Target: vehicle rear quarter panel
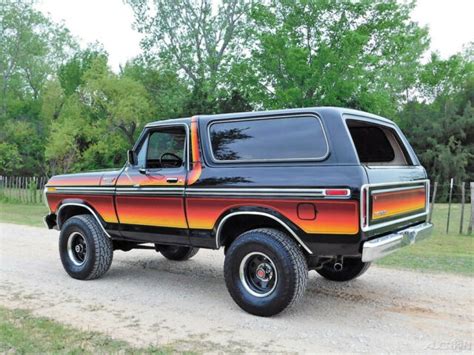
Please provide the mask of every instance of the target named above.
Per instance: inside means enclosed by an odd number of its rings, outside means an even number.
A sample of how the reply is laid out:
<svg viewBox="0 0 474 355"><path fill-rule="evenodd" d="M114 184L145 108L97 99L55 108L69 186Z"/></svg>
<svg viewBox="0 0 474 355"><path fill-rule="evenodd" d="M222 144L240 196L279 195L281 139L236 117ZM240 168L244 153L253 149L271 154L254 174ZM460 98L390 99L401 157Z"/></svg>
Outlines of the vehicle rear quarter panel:
<svg viewBox="0 0 474 355"><path fill-rule="evenodd" d="M346 201L338 200L318 200L310 199L306 200L296 199L288 199L266 198L262 199L242 198L193 198L191 197L187 199L187 212L190 229L212 229L220 218L226 211L235 210L244 207L259 207L274 211L284 216L297 225L306 233L313 234L357 234L359 230L359 225L358 202L353 200ZM298 206L304 204L311 206L315 209L314 217L305 218L298 214Z"/></svg>
<svg viewBox="0 0 474 355"><path fill-rule="evenodd" d="M302 238L308 245L319 242L326 243L341 242L356 243L360 240L359 221L359 201L360 187L367 182L367 176L364 170L359 164L340 113L327 110L328 118L324 112L307 111L320 116L328 139L330 154L324 161L297 163L232 163L220 164L212 161L209 143L208 126L214 119L200 119L199 130L201 159L205 162L199 177L189 188L209 189L270 188L274 189L295 188L303 189L314 188L346 188L351 190L351 196L345 199L317 198L300 196L296 193L294 197L268 196L261 197L235 196L203 196L186 195L186 210L189 227L193 229L215 229L221 218L231 211L247 207L269 210L286 218L299 228L298 233L303 233ZM315 218L308 219L298 213L298 206L304 204L313 205L316 211ZM250 118L247 113L244 118Z"/></svg>

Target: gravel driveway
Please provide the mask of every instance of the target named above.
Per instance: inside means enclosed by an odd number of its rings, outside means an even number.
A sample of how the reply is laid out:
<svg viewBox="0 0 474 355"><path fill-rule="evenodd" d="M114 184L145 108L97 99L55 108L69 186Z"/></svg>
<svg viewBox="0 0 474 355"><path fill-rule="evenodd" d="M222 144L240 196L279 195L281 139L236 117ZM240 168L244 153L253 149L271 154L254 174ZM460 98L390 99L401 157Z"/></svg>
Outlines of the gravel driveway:
<svg viewBox="0 0 474 355"><path fill-rule="evenodd" d="M358 280L342 284L327 281L311 271L305 299L299 306L272 318L260 318L245 313L232 301L225 287L222 270L224 257L222 252L202 250L192 260L185 262L168 261L153 251L116 252L111 269L102 279L91 281L72 280L63 270L57 251L58 232L45 229L0 223L0 304L7 307L30 309L36 315L49 317L85 330L99 331L139 346L168 344L182 350L210 351L287 352L410 352L428 351L441 354L457 350L471 351L473 347L473 318L474 279L452 275L419 273L373 267Z"/></svg>

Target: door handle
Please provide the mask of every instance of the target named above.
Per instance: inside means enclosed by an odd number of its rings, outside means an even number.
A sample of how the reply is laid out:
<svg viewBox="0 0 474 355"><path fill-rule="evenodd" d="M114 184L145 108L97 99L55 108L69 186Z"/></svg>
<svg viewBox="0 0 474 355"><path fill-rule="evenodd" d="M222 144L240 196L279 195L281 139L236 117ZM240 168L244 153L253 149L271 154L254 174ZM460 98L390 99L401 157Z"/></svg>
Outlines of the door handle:
<svg viewBox="0 0 474 355"><path fill-rule="evenodd" d="M178 182L178 178L176 177L170 177L165 180L169 183L176 183Z"/></svg>

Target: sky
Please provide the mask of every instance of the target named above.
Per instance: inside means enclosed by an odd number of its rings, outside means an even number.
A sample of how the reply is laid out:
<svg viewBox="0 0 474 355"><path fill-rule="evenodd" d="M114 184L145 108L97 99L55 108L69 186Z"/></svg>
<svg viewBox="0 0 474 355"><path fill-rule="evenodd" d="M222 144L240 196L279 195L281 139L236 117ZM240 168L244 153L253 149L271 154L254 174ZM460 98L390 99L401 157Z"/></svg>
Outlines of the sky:
<svg viewBox="0 0 474 355"><path fill-rule="evenodd" d="M83 47L90 43L100 42L109 54L109 61L113 70L118 71L119 67L140 53L140 43L141 35L132 28L134 17L131 8L121 0L39 0L36 6L37 9L50 16L56 22L63 22ZM462 50L463 45L474 40L474 0L419 0L412 18L421 25L428 25L431 38L431 50L439 52L444 59L451 55Z"/></svg>

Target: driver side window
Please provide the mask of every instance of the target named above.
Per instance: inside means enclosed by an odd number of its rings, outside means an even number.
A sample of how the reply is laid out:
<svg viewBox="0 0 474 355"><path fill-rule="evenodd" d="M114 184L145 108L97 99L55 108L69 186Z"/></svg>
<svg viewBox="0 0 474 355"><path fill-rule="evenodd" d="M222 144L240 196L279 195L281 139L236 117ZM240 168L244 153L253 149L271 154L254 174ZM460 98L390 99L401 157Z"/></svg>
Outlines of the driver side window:
<svg viewBox="0 0 474 355"><path fill-rule="evenodd" d="M156 131L152 131L147 138L146 153L146 168L178 168L184 165L185 153L186 134L183 127L167 127Z"/></svg>

